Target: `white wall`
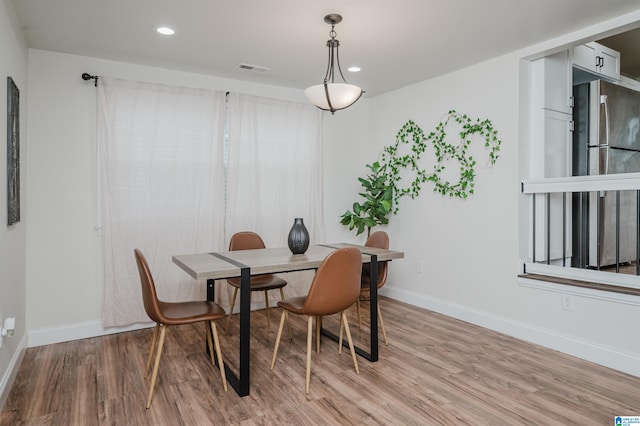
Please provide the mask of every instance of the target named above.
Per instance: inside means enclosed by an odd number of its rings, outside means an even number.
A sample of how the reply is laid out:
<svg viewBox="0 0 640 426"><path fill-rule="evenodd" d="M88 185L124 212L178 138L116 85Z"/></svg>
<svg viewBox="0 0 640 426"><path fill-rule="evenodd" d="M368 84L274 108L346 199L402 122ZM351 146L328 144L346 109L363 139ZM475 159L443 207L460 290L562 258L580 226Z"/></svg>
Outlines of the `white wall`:
<svg viewBox="0 0 640 426"><path fill-rule="evenodd" d="M0 410L3 405L26 344L25 279L25 261L26 225L25 214L29 208L23 196L29 191L25 179L27 167L27 65L27 49L19 28L15 22L15 15L10 1L5 1L0 4L0 139L0 166L0 192L1 196L0 209L0 326L6 317L16 317L16 328L14 337L4 338L0 354ZM22 212L21 221L11 226L7 226L6 190L7 186L6 157L6 112L7 76L11 76L20 90L21 152L21 172Z"/></svg>
<svg viewBox="0 0 640 426"><path fill-rule="evenodd" d="M503 142L496 166L488 166L488 153L482 149L482 141L475 141L479 146L472 146L473 155L477 162L476 193L465 200L444 197L434 192L432 183L424 183L421 195L414 200L406 197L401 200L399 214L390 218L389 232L392 237L392 245L403 249L408 256L389 269L393 274L393 285L399 289L492 312L498 310L502 304L496 293L509 300L514 313L518 306L509 284L518 271L516 203L519 189L517 169L518 140L517 135L518 75L517 60L508 55L494 60L409 87L372 100L371 105L372 140L378 149L394 142L396 133L407 120L411 119L427 133L435 130L436 125L449 110L454 109L471 117L492 120ZM429 146L425 155L424 164L432 164L434 159L433 149ZM416 274L416 263L419 259L425 263L425 274ZM455 126L448 133L448 143L457 144ZM447 168L457 172L458 165L453 162ZM492 286L490 296L486 298L488 286Z"/></svg>
<svg viewBox="0 0 640 426"><path fill-rule="evenodd" d="M528 154L527 141L521 137L519 125L522 110L526 116L526 99L521 97L528 86L526 64L524 51L510 54L372 99L369 105L372 141L376 150L393 142L395 134L406 120L412 119L427 132L432 130L448 110L455 109L474 118L491 119L500 133L502 148L496 166L487 167L487 157L479 147L473 154L478 163L475 194L466 200L444 197L431 191L433 186L427 182L421 196L416 200L404 199L398 215L391 218L388 228L392 246L405 251L405 259L391 263L389 282L383 292L392 297L572 354L640 376L640 339L630 337L638 334L634 325L640 323L640 297L621 302L609 300L604 292L574 294L574 311L561 310L561 292L573 290L557 286L546 289L531 287L517 277L519 272L520 226L518 214L524 196L520 192L521 171L517 167ZM554 42L558 45L579 39L575 33ZM417 260L424 261L424 273L416 273ZM456 141L453 129L449 134L450 142ZM533 48L526 51L526 56L536 52ZM628 19L640 19L637 13ZM548 42L539 51L550 47Z"/></svg>
<svg viewBox="0 0 640 426"><path fill-rule="evenodd" d="M30 107L28 113L32 125L28 155L31 165L28 177L31 184L27 197L30 204L27 237L27 299L29 346L97 335L107 332L100 324L103 295L102 242L95 228L97 214L96 173L96 90L91 82L81 80L81 73L177 85L234 91L289 100L305 101L302 90L254 84L207 76L38 50L29 50ZM346 181L359 185L349 163L358 152L364 150L368 142L366 137L355 137L367 129L366 101L361 101L358 107L335 116L327 115L325 121L327 158L332 159L326 163L328 181L340 188L339 182ZM340 235L342 231L337 218L347 207L338 203L344 201L330 192L325 198L327 209L326 229L329 236ZM341 241L344 237L336 237L333 241ZM348 117L358 121L356 126Z"/></svg>

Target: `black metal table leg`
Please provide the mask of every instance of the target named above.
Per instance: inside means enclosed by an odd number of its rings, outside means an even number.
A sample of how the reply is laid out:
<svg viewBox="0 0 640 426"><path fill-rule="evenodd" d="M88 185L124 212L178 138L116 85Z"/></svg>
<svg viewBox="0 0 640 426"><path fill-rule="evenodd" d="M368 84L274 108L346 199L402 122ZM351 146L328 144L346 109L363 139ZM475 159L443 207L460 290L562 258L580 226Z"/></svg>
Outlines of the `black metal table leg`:
<svg viewBox="0 0 640 426"><path fill-rule="evenodd" d="M239 396L243 397L249 395L250 380L250 283L250 267L238 263L220 255L213 254L241 267L240 304L240 330L239 353L239 369L238 374L231 370L227 363L224 365L226 377L228 382ZM207 280L207 300L215 301L215 293L214 280Z"/></svg>
<svg viewBox="0 0 640 426"><path fill-rule="evenodd" d="M211 301L215 302L215 280L211 279L207 279L207 301Z"/></svg>
<svg viewBox="0 0 640 426"><path fill-rule="evenodd" d="M245 396L249 394L250 375L250 287L250 268L245 266L241 271L240 306L240 345L239 349L240 353L239 368L239 382L236 392L241 396Z"/></svg>

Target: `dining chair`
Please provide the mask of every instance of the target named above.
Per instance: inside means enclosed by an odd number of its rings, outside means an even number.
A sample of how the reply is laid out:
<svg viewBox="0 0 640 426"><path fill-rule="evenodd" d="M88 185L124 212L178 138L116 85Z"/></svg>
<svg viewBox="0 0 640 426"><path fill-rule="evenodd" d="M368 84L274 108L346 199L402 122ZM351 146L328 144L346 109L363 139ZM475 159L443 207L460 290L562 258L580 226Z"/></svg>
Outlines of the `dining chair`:
<svg viewBox="0 0 640 426"><path fill-rule="evenodd" d="M289 312L298 315L308 315L306 377L306 383L305 392L309 394L311 365L311 358L313 334L313 318L318 323L323 316L340 313L341 319L341 330L344 325L356 373L359 374L359 370L354 347L346 315L344 311L355 303L360 293L360 280L362 260L362 256L359 249L355 247L349 247L336 250L327 256L319 267L312 281L308 294L304 296L294 297L278 302L278 306L283 308L281 319L276 339L271 366L272 371L275 364L284 324Z"/></svg>
<svg viewBox="0 0 640 426"><path fill-rule="evenodd" d="M388 250L389 246L389 238L387 233L383 231L376 231L370 235L365 243L365 247L373 247ZM361 293L370 293L371 278L370 280L370 264L362 264ZM388 262L378 262L378 271L377 288L379 289L386 283L387 277L387 266ZM386 332L381 312L379 298L378 301L377 308L378 312L378 316L385 343L388 344ZM358 298L356 304L359 328L362 327L360 307L360 298Z"/></svg>
<svg viewBox="0 0 640 426"><path fill-rule="evenodd" d="M283 289L287 284L287 281L274 274L266 274L264 275L252 276L250 279L250 288L251 292L258 291L264 291L267 314L267 325L270 326L270 316L268 290L279 289L281 300L285 300ZM244 231L233 234L229 244L229 251L256 249L264 249L265 245L261 237L257 233L249 231ZM225 335L228 331L234 307L241 281L241 278L230 278L226 280L234 289L225 329Z"/></svg>
<svg viewBox="0 0 640 426"><path fill-rule="evenodd" d="M224 390L227 391L227 385L224 366L215 320L225 318L225 311L215 302L206 301L164 302L158 299L154 281L145 257L139 249L135 249L134 252L140 277L144 307L149 318L156 323L144 374L144 379L148 377L149 368L154 357L154 351L157 345L154 364L146 406L148 410L152 400L167 327L171 325L183 325L204 322L207 342L212 363L215 367L214 354L211 339L212 333Z"/></svg>

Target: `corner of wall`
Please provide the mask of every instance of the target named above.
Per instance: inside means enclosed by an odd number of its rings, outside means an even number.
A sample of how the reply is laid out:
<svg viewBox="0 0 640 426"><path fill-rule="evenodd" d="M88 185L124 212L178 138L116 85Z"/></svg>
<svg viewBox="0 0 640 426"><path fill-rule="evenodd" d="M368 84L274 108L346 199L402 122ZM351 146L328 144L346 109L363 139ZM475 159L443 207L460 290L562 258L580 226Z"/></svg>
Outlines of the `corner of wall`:
<svg viewBox="0 0 640 426"><path fill-rule="evenodd" d="M0 381L0 410L3 409L10 392L12 386L14 382L23 359L26 352L26 332L20 341L6 370Z"/></svg>

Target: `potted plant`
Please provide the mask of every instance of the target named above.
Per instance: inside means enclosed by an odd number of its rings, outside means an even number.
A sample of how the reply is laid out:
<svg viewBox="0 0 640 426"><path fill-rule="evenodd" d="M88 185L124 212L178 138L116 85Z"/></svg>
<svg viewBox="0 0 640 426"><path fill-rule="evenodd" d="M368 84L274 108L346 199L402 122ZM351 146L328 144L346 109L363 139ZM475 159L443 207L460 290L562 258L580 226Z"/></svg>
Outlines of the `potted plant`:
<svg viewBox="0 0 640 426"><path fill-rule="evenodd" d="M378 161L365 166L372 172L364 178L358 178L358 179L365 191L358 194L364 199L362 202L355 202L352 207L353 211L347 210L341 217L341 224L349 227L349 230L357 229L356 235L360 235L366 229L369 237L371 229L377 225L388 224L388 219L387 217L392 210L393 198L393 191L392 187L389 183L386 173L386 164L381 166Z"/></svg>

